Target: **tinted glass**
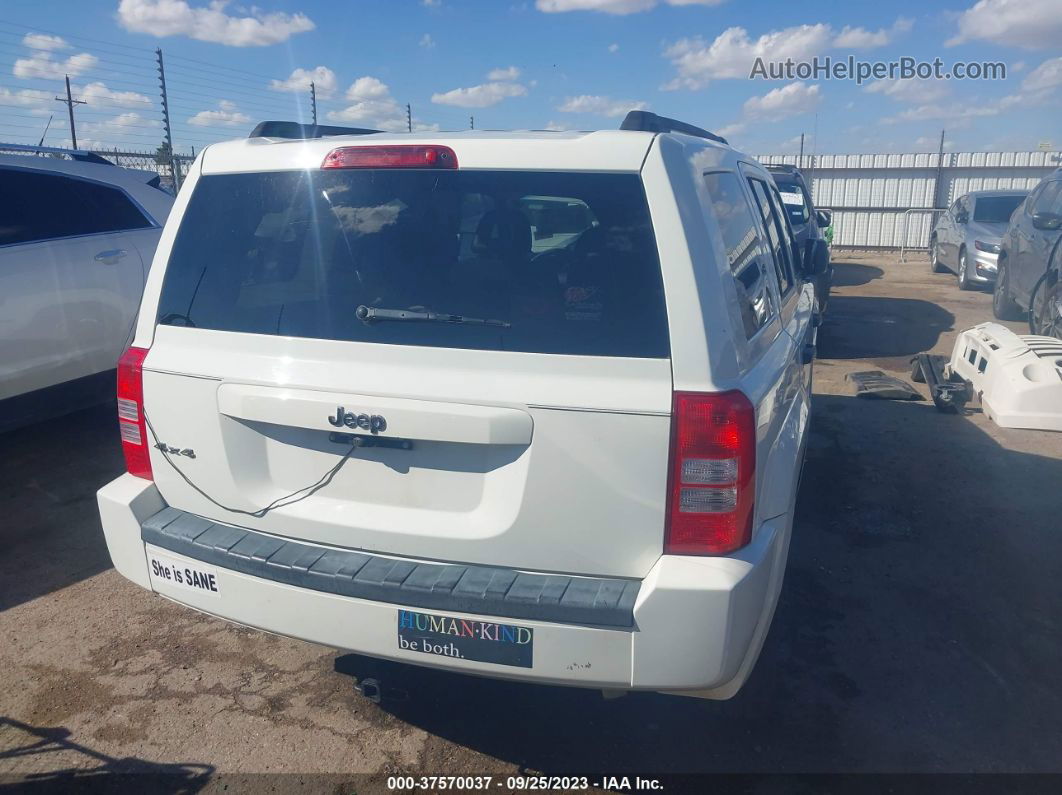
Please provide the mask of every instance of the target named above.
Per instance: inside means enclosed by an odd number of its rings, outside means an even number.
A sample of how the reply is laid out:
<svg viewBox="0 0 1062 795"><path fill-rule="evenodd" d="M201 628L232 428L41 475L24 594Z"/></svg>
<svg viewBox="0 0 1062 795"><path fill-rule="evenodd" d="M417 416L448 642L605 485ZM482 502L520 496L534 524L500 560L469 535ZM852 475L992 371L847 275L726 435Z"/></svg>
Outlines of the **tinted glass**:
<svg viewBox="0 0 1062 795"><path fill-rule="evenodd" d="M767 232L780 286L784 296L792 288L794 281L790 242L783 231L784 221L776 210L766 183L758 179L750 178L749 182L753 189L764 226Z"/></svg>
<svg viewBox="0 0 1062 795"><path fill-rule="evenodd" d="M238 332L409 345L553 353L664 358L670 355L665 306L656 248L643 189L637 175L527 172L429 171L398 169L261 173L207 176L199 180L182 221L166 271L158 322ZM354 315L357 306L442 313L502 321L510 326L383 321L366 324ZM536 252L536 241L552 244Z"/></svg>
<svg viewBox="0 0 1062 795"><path fill-rule="evenodd" d="M712 201L712 208L721 232L731 269L734 274L745 335L750 338L770 322L774 314L769 288L769 277L766 268L767 255L759 234L758 224L737 176L728 172L705 174L705 183Z"/></svg>
<svg viewBox="0 0 1062 795"><path fill-rule="evenodd" d="M103 185L51 174L13 169L0 169L0 244L23 243L105 232L148 227L150 223L123 192Z"/></svg>
<svg viewBox="0 0 1062 795"><path fill-rule="evenodd" d="M1037 195L1032 210L1032 214L1041 213L1052 212L1056 203L1056 199L1062 194L1062 180L1056 180L1045 183Z"/></svg>
<svg viewBox="0 0 1062 795"><path fill-rule="evenodd" d="M1007 195L1009 196L983 197L977 199L974 205L973 221L993 223L1004 223L1008 222L1012 213L1024 200L1026 196L1018 195Z"/></svg>
<svg viewBox="0 0 1062 795"><path fill-rule="evenodd" d="M801 185L795 181L775 178L775 182L779 190L782 202L792 224L799 225L807 223L810 218L810 209Z"/></svg>

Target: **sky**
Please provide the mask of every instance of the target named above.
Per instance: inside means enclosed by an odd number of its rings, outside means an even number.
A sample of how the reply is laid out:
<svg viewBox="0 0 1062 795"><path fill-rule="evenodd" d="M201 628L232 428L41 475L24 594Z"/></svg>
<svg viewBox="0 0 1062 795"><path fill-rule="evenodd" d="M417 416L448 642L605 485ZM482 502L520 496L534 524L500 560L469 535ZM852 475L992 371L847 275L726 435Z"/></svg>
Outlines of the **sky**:
<svg viewBox="0 0 1062 795"><path fill-rule="evenodd" d="M53 98L65 91L64 74L72 81L79 146L152 151L163 139L154 50L163 49L174 147L178 152L246 134L261 119L305 119L310 115L309 82L316 84L319 122L404 131L408 102L415 129L589 129L616 128L629 109L647 109L713 130L752 154L796 153L803 133L805 153L936 151L943 128L946 148L953 151L1034 150L1042 146L1062 149L1062 0L899 0L891 3L783 2L736 0L257 0L253 5L231 0L5 0L0 7L0 143L36 143L52 115L45 144L70 145L66 106ZM924 80L748 79L756 59L806 61L816 56L869 61L941 58L946 72L957 61L1005 63L1006 80Z"/></svg>

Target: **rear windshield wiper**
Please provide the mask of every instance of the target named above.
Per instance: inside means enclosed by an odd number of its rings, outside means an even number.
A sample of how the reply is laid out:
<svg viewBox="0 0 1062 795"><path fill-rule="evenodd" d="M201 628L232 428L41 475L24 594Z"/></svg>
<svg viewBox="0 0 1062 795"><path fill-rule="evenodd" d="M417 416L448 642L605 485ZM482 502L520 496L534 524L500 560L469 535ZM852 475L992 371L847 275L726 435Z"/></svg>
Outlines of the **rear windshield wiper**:
<svg viewBox="0 0 1062 795"><path fill-rule="evenodd" d="M510 328L512 323L504 321L428 311L418 311L399 309L377 308L359 304L355 311L356 316L366 324L382 321L426 322L475 325Z"/></svg>

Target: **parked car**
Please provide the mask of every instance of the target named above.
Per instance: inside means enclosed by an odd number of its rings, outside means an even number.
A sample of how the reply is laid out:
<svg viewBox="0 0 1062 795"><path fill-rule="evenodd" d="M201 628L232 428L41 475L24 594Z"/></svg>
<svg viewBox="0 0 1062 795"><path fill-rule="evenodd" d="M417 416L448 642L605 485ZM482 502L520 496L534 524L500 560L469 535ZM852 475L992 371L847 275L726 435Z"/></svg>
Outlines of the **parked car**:
<svg viewBox="0 0 1062 795"><path fill-rule="evenodd" d="M931 268L934 273L952 272L956 273L959 288L965 290L994 282L997 274L997 261L1002 237L1012 214L1028 195L1028 191L1018 190L969 192L959 197L938 220L931 234L929 249Z"/></svg>
<svg viewBox="0 0 1062 795"><path fill-rule="evenodd" d="M999 259L999 273L993 296L993 313L998 319L1017 319L1035 308L1033 324L1041 326L1036 332L1057 335L1062 319L1055 318L1050 307L1059 305L1060 239L1062 235L1062 173L1060 168L1042 180L1012 217L1002 241Z"/></svg>
<svg viewBox="0 0 1062 795"><path fill-rule="evenodd" d="M140 586L234 622L363 654L467 673L586 688L665 691L719 699L733 695L749 675L770 624L783 577L807 432L814 298L781 199L766 170L709 133L653 114L634 112L619 131L584 133L458 133L353 135L287 143L276 137L214 144L198 156L156 255L133 342L118 368L118 413L128 472L98 491L102 527L116 570ZM567 207L554 230L571 238L536 252L528 206L544 212Z"/></svg>
<svg viewBox="0 0 1062 795"><path fill-rule="evenodd" d="M158 174L118 167L90 153L3 145L3 151L23 151L0 156L0 428L9 428L106 398L113 399L114 370L118 359L129 340L148 268L174 197L158 188Z"/></svg>
<svg viewBox="0 0 1062 795"><path fill-rule="evenodd" d="M778 188L798 243L803 247L810 241L822 240L828 244L817 249L826 257L825 267L820 265L820 272L813 280L820 313L824 312L828 302L832 282L833 268L829 260L828 230L832 227L832 211L815 209L810 189L801 171L795 165L777 164L766 166Z"/></svg>

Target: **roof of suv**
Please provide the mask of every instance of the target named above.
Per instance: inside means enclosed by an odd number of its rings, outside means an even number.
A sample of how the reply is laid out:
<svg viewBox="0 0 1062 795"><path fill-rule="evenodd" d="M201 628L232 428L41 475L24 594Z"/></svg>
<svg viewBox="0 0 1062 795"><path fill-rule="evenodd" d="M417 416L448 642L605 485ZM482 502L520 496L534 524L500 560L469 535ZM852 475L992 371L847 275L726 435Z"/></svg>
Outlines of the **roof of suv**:
<svg viewBox="0 0 1062 795"><path fill-rule="evenodd" d="M638 131L607 130L590 132L518 131L470 131L446 133L385 133L305 139L249 138L215 144L204 150L202 164L204 174L230 173L319 167L328 153L338 147L410 144L443 144L453 149L460 168L483 169L502 169L523 168L534 170L555 169L559 170L633 172L640 170L652 141L658 133ZM709 147L729 149L725 144L676 134L680 138Z"/></svg>

